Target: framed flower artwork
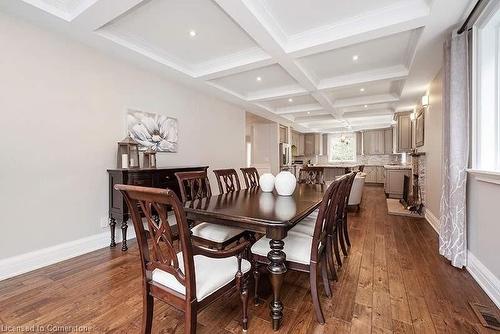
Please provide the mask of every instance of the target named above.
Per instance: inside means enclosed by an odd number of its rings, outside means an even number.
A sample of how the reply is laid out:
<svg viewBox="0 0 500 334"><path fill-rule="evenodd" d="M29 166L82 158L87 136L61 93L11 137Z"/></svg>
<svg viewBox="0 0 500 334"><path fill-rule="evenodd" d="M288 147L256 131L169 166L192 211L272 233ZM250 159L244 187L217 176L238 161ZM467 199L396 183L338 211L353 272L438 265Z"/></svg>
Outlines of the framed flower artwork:
<svg viewBox="0 0 500 334"><path fill-rule="evenodd" d="M158 152L177 152L178 146L178 122L176 118L168 117L168 116L134 110L127 110L127 127L129 136L137 142L141 151L144 151L149 149Z"/></svg>

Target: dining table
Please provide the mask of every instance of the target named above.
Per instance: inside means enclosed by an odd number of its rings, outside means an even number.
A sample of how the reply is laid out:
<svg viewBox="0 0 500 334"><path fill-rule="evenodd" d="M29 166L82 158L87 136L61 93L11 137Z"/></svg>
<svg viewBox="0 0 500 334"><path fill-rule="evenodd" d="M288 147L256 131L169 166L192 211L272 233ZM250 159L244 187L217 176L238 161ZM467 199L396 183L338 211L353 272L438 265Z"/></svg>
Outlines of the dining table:
<svg viewBox="0 0 500 334"><path fill-rule="evenodd" d="M291 228L319 207L324 193L328 185L297 184L295 190L291 196L280 196L275 192L264 192L258 187L244 189L186 202L184 206L187 218L190 220L243 228L248 231L263 234L270 239L269 246L267 269L270 275L273 297L269 306L273 329L276 331L280 328L283 317L283 305L280 297L280 293L286 271L286 255L283 251L286 235Z"/></svg>

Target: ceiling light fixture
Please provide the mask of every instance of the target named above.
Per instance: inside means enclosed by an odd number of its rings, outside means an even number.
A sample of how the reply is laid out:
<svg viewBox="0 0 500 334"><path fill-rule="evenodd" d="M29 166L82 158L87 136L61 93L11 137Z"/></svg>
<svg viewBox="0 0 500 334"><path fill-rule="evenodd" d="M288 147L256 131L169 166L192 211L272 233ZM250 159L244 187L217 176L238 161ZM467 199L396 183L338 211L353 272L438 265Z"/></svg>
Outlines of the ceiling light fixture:
<svg viewBox="0 0 500 334"><path fill-rule="evenodd" d="M189 33L189 34L191 37L195 37L197 34L195 30L191 30Z"/></svg>
<svg viewBox="0 0 500 334"><path fill-rule="evenodd" d="M365 90L365 88L360 88L360 92L364 92Z"/></svg>
<svg viewBox="0 0 500 334"><path fill-rule="evenodd" d="M353 55L352 58L353 62L357 62L359 58L359 56L357 55Z"/></svg>
<svg viewBox="0 0 500 334"><path fill-rule="evenodd" d="M308 111L307 113L309 116L311 112Z"/></svg>
<svg viewBox="0 0 500 334"><path fill-rule="evenodd" d="M259 75L256 79L258 82L262 81L262 79Z"/></svg>
<svg viewBox="0 0 500 334"><path fill-rule="evenodd" d="M364 107L365 108L369 107L365 104Z"/></svg>
<svg viewBox="0 0 500 334"><path fill-rule="evenodd" d="M290 102L293 102L293 100L294 99L290 98L289 97L288 102L292 103Z"/></svg>

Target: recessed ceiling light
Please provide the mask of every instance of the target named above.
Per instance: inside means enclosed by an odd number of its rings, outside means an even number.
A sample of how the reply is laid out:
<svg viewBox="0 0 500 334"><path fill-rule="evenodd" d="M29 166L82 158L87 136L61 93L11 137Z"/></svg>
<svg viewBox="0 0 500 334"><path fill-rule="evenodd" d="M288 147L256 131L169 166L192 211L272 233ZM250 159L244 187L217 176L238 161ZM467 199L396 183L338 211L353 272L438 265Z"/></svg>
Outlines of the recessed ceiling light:
<svg viewBox="0 0 500 334"><path fill-rule="evenodd" d="M364 107L365 108L369 107L365 104Z"/></svg>
<svg viewBox="0 0 500 334"><path fill-rule="evenodd" d="M289 97L288 102L292 103L290 102L293 102L293 100L294 99L290 98Z"/></svg>
<svg viewBox="0 0 500 334"><path fill-rule="evenodd" d="M191 30L189 33L189 34L191 37L195 37L197 34L195 30Z"/></svg>
<svg viewBox="0 0 500 334"><path fill-rule="evenodd" d="M352 59L354 62L358 61L359 57L358 55L354 55L353 54Z"/></svg>
<svg viewBox="0 0 500 334"><path fill-rule="evenodd" d="M360 92L364 92L365 90L365 88L360 88Z"/></svg>
<svg viewBox="0 0 500 334"><path fill-rule="evenodd" d="M260 82L261 80L262 82L262 78L259 76L255 79Z"/></svg>
<svg viewBox="0 0 500 334"><path fill-rule="evenodd" d="M310 113L308 110L307 114L309 115Z"/></svg>

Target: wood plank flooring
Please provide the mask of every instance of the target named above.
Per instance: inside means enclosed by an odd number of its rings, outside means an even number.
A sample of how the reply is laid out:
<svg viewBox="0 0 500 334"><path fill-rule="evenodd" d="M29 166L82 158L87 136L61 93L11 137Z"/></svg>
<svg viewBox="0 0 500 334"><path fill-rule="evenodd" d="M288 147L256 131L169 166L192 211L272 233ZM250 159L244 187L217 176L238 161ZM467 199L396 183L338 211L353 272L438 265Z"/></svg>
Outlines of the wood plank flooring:
<svg viewBox="0 0 500 334"><path fill-rule="evenodd" d="M327 323L323 326L316 323L308 287L308 275L288 271L283 290L285 313L283 326L280 333L495 333L482 327L467 303L471 300L495 307L494 305L466 271L453 268L437 252L438 243L436 234L425 220L388 215L382 187L366 186L360 213L350 213L349 221L352 246L349 255L339 272L339 281L333 285L334 299L323 297L322 303ZM90 333L139 333L142 310L140 270L137 246L132 242L129 252L123 254L119 248L101 250L4 281L0 281L0 332L10 326L71 326L53 331L62 333L86 330ZM198 320L198 333L240 333L240 305L238 296L234 295L219 301L200 313ZM183 333L182 314L161 302L156 302L154 328L154 333ZM269 320L267 302L255 307L251 301L249 333L272 333ZM269 301L270 294L264 285L262 296Z"/></svg>

